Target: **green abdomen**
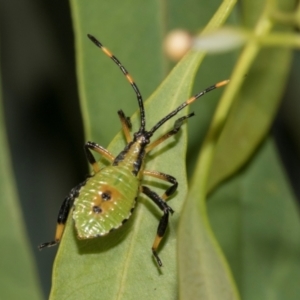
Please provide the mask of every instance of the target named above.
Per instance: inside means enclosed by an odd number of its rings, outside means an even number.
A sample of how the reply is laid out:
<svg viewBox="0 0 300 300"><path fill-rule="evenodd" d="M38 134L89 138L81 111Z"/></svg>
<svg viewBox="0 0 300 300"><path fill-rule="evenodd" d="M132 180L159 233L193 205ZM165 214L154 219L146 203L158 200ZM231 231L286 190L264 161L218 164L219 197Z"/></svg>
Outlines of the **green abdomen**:
<svg viewBox="0 0 300 300"><path fill-rule="evenodd" d="M74 202L74 206L73 217L79 238L84 239L105 235L113 229L115 229L121 226L125 220L129 218L135 205L136 199L138 193L139 183L138 179L126 168L115 166L110 166L104 168L88 180L84 186L79 190L79 195Z"/></svg>

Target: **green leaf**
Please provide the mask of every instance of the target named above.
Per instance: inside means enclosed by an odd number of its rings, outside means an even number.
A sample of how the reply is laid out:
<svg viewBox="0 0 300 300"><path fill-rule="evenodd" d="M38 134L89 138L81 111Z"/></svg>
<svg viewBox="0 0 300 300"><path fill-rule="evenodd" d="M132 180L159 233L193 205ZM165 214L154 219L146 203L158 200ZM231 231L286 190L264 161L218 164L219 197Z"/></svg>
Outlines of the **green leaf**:
<svg viewBox="0 0 300 300"><path fill-rule="evenodd" d="M118 230L102 238L80 241L76 238L72 218L68 220L66 228L55 262L53 273L53 284L50 299L96 299L100 297L106 299L134 299L148 298L172 299L177 298L176 234L179 212L171 217L169 229L160 248L159 254L165 266L159 270L151 254L151 248L161 213L149 199L140 196L138 205L131 220ZM87 137L101 144L103 132L115 123L119 124L116 115L117 110L125 107L125 113L129 114L125 97L122 93L114 99L119 90L113 87L123 80L130 94L129 98L136 108L137 104L130 86L123 77L117 67L86 38L87 31L97 36L98 29L105 24L108 13L104 7L109 5L96 2L87 6L80 1L73 1L73 17L75 21L79 85ZM145 104L148 129L178 105L189 97L193 77L204 54L190 53L175 69ZM139 18L135 21L134 34L126 41L123 32L114 29L114 44L119 44L128 51L143 51L143 60L130 53L135 61L147 71L144 75L146 82L156 82L162 73L162 64L152 57L160 57L154 49L161 43L160 33L155 31L155 23L150 30L145 27L157 12L157 7L150 3L131 7ZM173 139L151 152L145 168L152 170L156 170L171 174L176 177L180 185L177 194L170 200L170 205L177 213L187 192L185 167L186 134L184 130ZM123 136L119 133L108 148L113 154L117 154L125 145ZM167 185L145 178L145 183L162 194ZM104 39L103 43L109 47L127 67L127 61ZM117 106L112 113L100 109L101 104L110 106L115 102ZM132 119L135 130L139 124L139 117L137 113ZM144 46L145 32L147 32L147 51L134 48ZM108 76L111 69L115 71L108 81L100 86L100 82ZM224 21L224 17L214 19L213 26L217 26ZM91 17L94 11L101 11L102 18ZM119 2L118 8L121 12L125 3ZM100 66L99 61L108 62L107 67ZM105 127L98 123L102 117L105 121ZM164 126L164 133L174 125ZM136 79L135 73L130 65L130 71ZM105 88L110 91L105 95ZM145 5L151 6L146 10ZM117 21L121 23L119 15Z"/></svg>
<svg viewBox="0 0 300 300"><path fill-rule="evenodd" d="M268 51L267 71L263 68L260 60L263 56L255 61L261 48L258 37L262 38L268 35L273 26L270 16L271 7L267 9L262 9L252 34L242 52L231 77L231 82L220 101L213 118L211 126L204 141L190 189L183 208L178 237L180 284L180 295L182 299L198 299L202 298L209 299L237 299L238 295L228 267L214 236L208 220L206 208L206 197L208 192L222 180L240 168L250 156L266 133L269 127L277 107L278 101L288 69L290 56L288 52ZM243 77L248 70L253 71L250 79L253 83L252 87L260 87L263 97L268 96L267 101L263 101L248 86L243 87L248 94L231 108L233 101L237 96L240 87L243 81ZM274 90L273 86L274 82L270 81L274 93L264 86L256 84L261 78L255 74L258 70L266 73L262 84L266 84L271 78L276 79L279 84ZM280 67L275 70L270 66L274 63L274 58L281 59ZM229 110L235 116L235 122L229 123L231 119L226 120ZM254 97L258 98L259 104L253 101ZM219 158L227 164L220 164ZM277 76L272 75L278 70ZM239 145L245 147L240 150ZM257 126L252 125L257 121ZM222 131L221 138L218 137Z"/></svg>
<svg viewBox="0 0 300 300"><path fill-rule="evenodd" d="M292 49L272 48L261 49L259 45L260 52L252 63L247 66L247 61L251 56L251 48L256 42L250 40L246 46L237 64L236 71L233 76L244 78L244 83L236 98L234 105L230 112L218 141L209 179L208 188L209 191L213 190L219 183L233 174L244 165L254 152L269 130L277 111L283 93L291 63L292 53ZM259 23L261 18L268 22L269 15L261 16L265 9L265 4L257 0L257 5L253 5L253 1L249 2L245 1L245 22L249 27L249 22L253 28L253 32L258 32L259 27L263 28L263 22ZM294 7L294 0L287 1L283 0L282 3L286 11ZM280 30L284 32L289 32L290 28L282 28L275 25L274 30Z"/></svg>
<svg viewBox="0 0 300 300"><path fill-rule="evenodd" d="M10 160L8 144L7 144L2 106L0 104L0 142L1 146L0 157L0 188L1 192L0 207L0 219L1 223L0 230L1 243L0 252L0 276L1 280L0 299L22 299L27 300L42 299L42 295L38 283L36 271L34 265L34 261L29 249L25 227L20 209L20 205L17 196Z"/></svg>
<svg viewBox="0 0 300 300"><path fill-rule="evenodd" d="M178 237L180 282L180 299L240 299L237 290L226 261L210 227L205 207L198 205L199 196L201 194L195 185L192 185L188 195L189 201L185 204L184 209L189 212L187 217L183 213L180 222Z"/></svg>
<svg viewBox="0 0 300 300"><path fill-rule="evenodd" d="M223 180L230 176L246 163L258 146L261 141L269 130L277 110L286 83L288 71L290 67L292 51L284 49L268 49L262 51L245 78L245 82L230 113L225 126L221 134L216 147L216 152L211 169L211 173L209 185L209 191L215 187ZM273 61L277 61L276 65Z"/></svg>
<svg viewBox="0 0 300 300"><path fill-rule="evenodd" d="M147 295L148 298L175 299L177 294L176 231L179 214L172 216L168 232L160 248L160 255L166 268L159 269L151 254L151 247L161 213L149 200L140 197L133 217L120 229L103 238L85 241L80 241L76 238L71 218L69 218L64 236L57 255L53 272L53 284L50 299L57 299L98 299L100 291L102 297L108 299L139 299ZM79 86L87 138L97 141L103 140L103 132L114 123L111 116L116 115L115 110L125 107L127 116L130 112L122 88L114 89L113 86L123 80L130 95L129 99L134 99L131 88L117 68L92 44L85 37L87 32L96 35L102 25L114 18L110 5L93 1L87 6L80 1L73 1L72 5L75 24ZM122 26L129 21L133 33L128 40L120 29L114 28L111 35L114 39L113 44L122 46L121 50L132 58L136 65L142 66L146 83L150 86L161 80L163 65L160 58L162 54L155 52L161 49L161 33L153 19L158 17L157 12L158 7L151 3L140 2L130 7L119 0L116 16L116 26ZM149 128L179 104L188 98L193 78L203 55L198 53L190 53L173 71L168 78L145 104L147 119ZM151 152L146 168L161 171L174 175L180 183L180 188L170 203L175 212L179 212L186 190L185 162L186 136L184 131L174 139ZM124 146L124 139L120 133L113 141L108 149L116 155ZM113 51L125 66L129 65L126 61L126 55L119 55L117 48L112 46L101 37L101 41ZM167 185L146 179L146 183L162 194ZM112 114L104 110L104 106L111 106L114 101L110 101L115 94L117 106ZM214 19L213 26L218 26L225 20L223 15ZM135 18L130 19L126 14L118 16L118 11L124 12L130 9ZM136 114L132 120L135 129L138 125L139 119ZM105 127L100 125L101 116L105 116ZM142 52L143 59L133 54L135 51ZM130 64L130 72L137 78L136 73ZM106 34L110 32L109 28L105 28ZM137 107L136 100L130 100ZM170 130L171 123L164 130ZM116 84L116 78L121 78ZM120 106L118 99L122 101ZM90 17L94 14L95 18Z"/></svg>
<svg viewBox="0 0 300 300"><path fill-rule="evenodd" d="M229 262L243 299L285 299L290 300L299 298L300 290L300 275L299 271L300 257L300 220L296 203L277 155L274 144L270 139L262 144L255 155L242 171L218 188L209 199L208 210L214 232L224 251Z"/></svg>
<svg viewBox="0 0 300 300"><path fill-rule="evenodd" d="M138 85L144 98L148 98L166 75L166 70L162 50L162 33L160 21L160 13L161 7L160 3L151 1L126 1L116 0L112 2L92 0L87 2L76 0L72 0L71 5L75 35L77 73L81 105L86 139L97 141L106 147L120 129L120 124L117 114L118 110L123 109L126 115L130 116L137 108L134 91L118 68L98 49L87 39L87 34L91 34L100 40L126 67Z"/></svg>
<svg viewBox="0 0 300 300"><path fill-rule="evenodd" d="M176 230L179 214L175 214L171 217L169 230L164 243L160 250L160 255L166 268L159 270L151 254L151 247L161 213L149 200L139 196L138 205L131 220L120 229L105 237L86 241L79 241L75 236L73 223L70 217L56 259L53 274L53 285L50 299L64 299L68 298L77 299L97 299L99 295L99 284L102 288L101 296L106 299L139 299L148 294L148 298L174 299L177 293L176 246ZM201 56L193 53L180 63L162 85L146 103L146 109L150 126L168 113L187 97L191 83ZM162 171L174 175L180 183L180 189L170 204L175 211L179 211L186 192L185 164L184 160L186 144L186 136L183 131L176 139L153 151L146 169ZM113 141L109 148L112 153L118 153L124 146L124 139L120 133ZM132 121L135 125L139 121L136 114ZM153 186L154 181L146 180L146 184ZM158 189L159 194L163 193L163 189ZM169 163L176 160L176 164Z"/></svg>

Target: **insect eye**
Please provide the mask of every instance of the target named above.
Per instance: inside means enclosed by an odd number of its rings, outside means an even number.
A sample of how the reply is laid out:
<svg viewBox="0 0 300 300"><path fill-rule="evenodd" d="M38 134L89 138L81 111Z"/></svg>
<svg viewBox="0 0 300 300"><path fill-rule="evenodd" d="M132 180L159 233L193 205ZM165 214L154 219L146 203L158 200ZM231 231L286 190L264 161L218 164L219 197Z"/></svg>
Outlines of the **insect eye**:
<svg viewBox="0 0 300 300"><path fill-rule="evenodd" d="M102 212L102 209L98 206L93 206L93 208L92 208L94 213L98 213L97 214Z"/></svg>
<svg viewBox="0 0 300 300"><path fill-rule="evenodd" d="M102 199L105 201L107 201L111 199L111 194L108 190L107 192L103 192L101 195Z"/></svg>

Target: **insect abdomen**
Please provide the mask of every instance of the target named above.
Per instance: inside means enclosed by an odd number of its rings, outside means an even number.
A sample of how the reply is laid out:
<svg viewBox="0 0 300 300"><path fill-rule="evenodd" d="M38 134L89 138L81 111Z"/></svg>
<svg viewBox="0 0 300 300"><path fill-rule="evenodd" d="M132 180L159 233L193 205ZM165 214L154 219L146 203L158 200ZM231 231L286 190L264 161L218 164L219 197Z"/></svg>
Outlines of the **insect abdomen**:
<svg viewBox="0 0 300 300"><path fill-rule="evenodd" d="M125 220L129 218L135 205L136 199L138 193L139 181L128 169L119 167L110 166L104 168L98 173L87 181L85 186L80 189L78 198L75 199L74 206L73 217L79 238L84 239L108 234L113 229L115 229L121 226Z"/></svg>

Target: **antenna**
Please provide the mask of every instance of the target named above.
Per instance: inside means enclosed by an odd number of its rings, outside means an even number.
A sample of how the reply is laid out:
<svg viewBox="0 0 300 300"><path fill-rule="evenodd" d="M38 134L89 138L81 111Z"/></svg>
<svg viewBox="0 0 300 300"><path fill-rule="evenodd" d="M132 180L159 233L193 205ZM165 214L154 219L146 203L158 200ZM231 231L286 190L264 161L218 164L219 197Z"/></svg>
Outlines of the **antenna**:
<svg viewBox="0 0 300 300"><path fill-rule="evenodd" d="M142 96L137 86L130 75L126 69L121 63L108 49L103 46L101 42L97 40L93 35L87 34L88 38L98 47L109 57L113 60L116 65L118 65L123 74L125 75L128 81L134 90L136 94L140 112L140 123L141 123L140 127L139 132L145 132L145 114L143 101Z"/></svg>
<svg viewBox="0 0 300 300"><path fill-rule="evenodd" d="M174 110L158 122L149 132L150 135L152 136L155 131L159 128L167 121L177 114L180 111L184 108L192 103L196 100L201 97L205 94L217 88L224 86L228 84L230 80L225 80L220 82L219 82L209 87L190 98L186 101L180 105Z"/></svg>

